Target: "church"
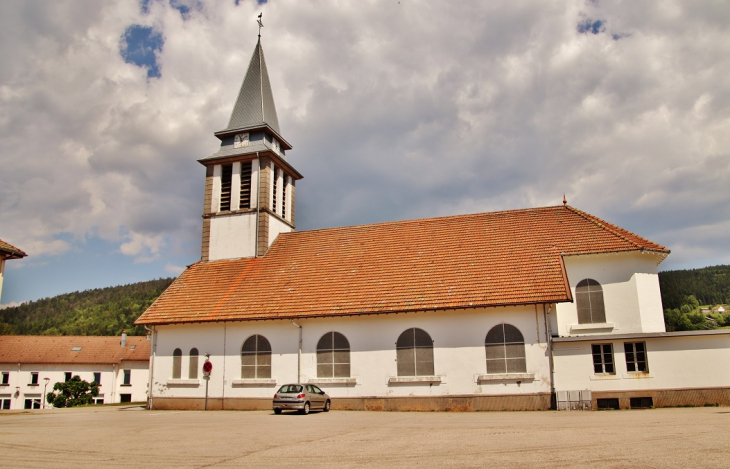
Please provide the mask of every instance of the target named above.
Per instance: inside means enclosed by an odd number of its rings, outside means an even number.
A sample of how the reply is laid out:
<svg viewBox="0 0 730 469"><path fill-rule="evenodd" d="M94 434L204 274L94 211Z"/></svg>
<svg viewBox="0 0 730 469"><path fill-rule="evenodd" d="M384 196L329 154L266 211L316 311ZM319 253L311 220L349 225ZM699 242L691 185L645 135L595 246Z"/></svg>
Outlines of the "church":
<svg viewBox="0 0 730 469"><path fill-rule="evenodd" d="M156 409L269 409L278 386L292 382L315 383L332 396L332 409L462 411L633 408L691 405L730 405L730 375L715 364L730 362L730 331L666 332L657 273L659 264L671 253L667 248L566 204L554 206L296 232L296 182L303 178L286 156L292 149L280 129L260 36L227 126L214 134L221 142L219 151L198 161L205 167L201 261L191 264L135 323L152 331L148 407ZM203 359L211 364L210 374L199 369Z"/></svg>

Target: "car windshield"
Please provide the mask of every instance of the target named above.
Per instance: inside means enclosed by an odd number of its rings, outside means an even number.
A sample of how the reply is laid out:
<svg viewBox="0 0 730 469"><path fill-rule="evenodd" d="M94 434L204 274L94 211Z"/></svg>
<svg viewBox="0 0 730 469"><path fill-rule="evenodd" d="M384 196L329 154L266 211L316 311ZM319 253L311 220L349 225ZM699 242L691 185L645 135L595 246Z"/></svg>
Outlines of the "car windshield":
<svg viewBox="0 0 730 469"><path fill-rule="evenodd" d="M298 385L285 385L280 388L278 392L281 393L300 393L302 390L302 386Z"/></svg>

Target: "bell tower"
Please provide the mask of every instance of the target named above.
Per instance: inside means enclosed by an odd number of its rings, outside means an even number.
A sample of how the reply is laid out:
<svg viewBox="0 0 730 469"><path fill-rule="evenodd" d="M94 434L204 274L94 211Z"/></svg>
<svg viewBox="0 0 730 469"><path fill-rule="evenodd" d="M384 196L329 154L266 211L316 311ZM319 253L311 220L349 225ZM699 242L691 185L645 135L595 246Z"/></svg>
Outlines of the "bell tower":
<svg viewBox="0 0 730 469"><path fill-rule="evenodd" d="M304 177L286 161L286 152L292 148L281 134L260 37L254 50L227 127L213 134L221 140L221 147L217 152L199 161L206 169L201 261L264 256L279 233L293 231L295 227L295 182Z"/></svg>

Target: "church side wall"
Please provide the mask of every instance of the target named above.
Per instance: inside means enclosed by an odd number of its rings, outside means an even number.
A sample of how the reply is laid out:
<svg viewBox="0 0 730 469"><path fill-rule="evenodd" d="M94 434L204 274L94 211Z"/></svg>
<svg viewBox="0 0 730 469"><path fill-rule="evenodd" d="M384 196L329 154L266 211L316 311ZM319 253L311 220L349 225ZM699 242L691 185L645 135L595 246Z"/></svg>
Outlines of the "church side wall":
<svg viewBox="0 0 730 469"><path fill-rule="evenodd" d="M598 281L603 291L607 327L594 329L579 324L576 303L562 303L557 305L558 328L556 332L561 336L578 335L597 333L603 334L612 332L619 333L664 332L663 313L659 289L656 260L654 256L634 252L577 256L565 256L565 266L574 299L576 285L581 281L588 278Z"/></svg>
<svg viewBox="0 0 730 469"><path fill-rule="evenodd" d="M404 408L418 401L416 408L432 410L448 407L497 410L502 409L549 408L550 376L542 308L515 307L471 310L308 319L295 321L302 327L301 381L319 383L342 408ZM236 322L159 327L153 385L154 407L176 406L170 403L176 398L182 407L197 407L206 394L202 372L194 383L169 383L172 373L172 355L175 348L183 349L182 378L187 377L189 349L196 346L201 354L210 353L213 368L208 385L209 402L230 408L248 399L252 407L270 408L272 396L281 384L297 381L299 329L288 320ZM527 374L504 380L483 380L486 374L485 337L491 328L504 322L511 324L520 330L525 340ZM419 382L397 382L396 341L401 333L413 327L424 329L433 339L435 376ZM335 382L317 379L317 344L324 333L335 331L347 336L351 352L351 379ZM253 334L265 336L272 346L272 380L242 380L240 350L244 341ZM485 398L474 401L473 396Z"/></svg>

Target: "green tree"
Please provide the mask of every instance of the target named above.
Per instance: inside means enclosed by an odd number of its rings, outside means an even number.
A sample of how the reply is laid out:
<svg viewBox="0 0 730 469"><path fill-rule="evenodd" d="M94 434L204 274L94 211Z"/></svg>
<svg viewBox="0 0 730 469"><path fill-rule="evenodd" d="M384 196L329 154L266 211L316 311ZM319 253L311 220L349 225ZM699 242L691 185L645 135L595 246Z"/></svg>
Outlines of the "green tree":
<svg viewBox="0 0 730 469"><path fill-rule="evenodd" d="M47 402L58 408L91 404L94 397L98 396L98 385L94 380L90 383L81 379L77 374L69 380L65 382L58 382L54 384L53 391L48 393L46 397Z"/></svg>

